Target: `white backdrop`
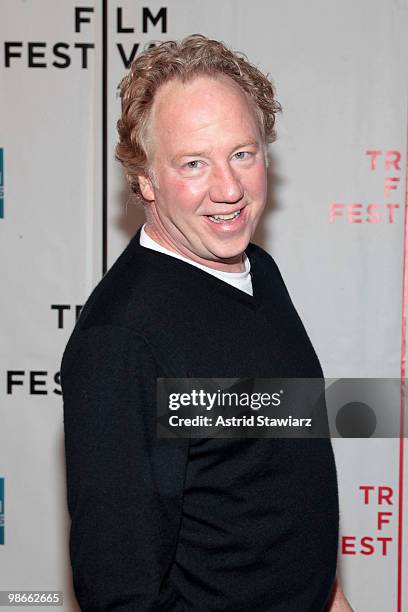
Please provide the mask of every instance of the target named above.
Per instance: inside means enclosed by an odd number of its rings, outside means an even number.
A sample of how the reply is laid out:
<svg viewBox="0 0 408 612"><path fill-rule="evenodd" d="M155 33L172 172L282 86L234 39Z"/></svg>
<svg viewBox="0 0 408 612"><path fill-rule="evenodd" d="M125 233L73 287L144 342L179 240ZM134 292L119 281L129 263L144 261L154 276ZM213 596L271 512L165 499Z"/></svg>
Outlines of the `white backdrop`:
<svg viewBox="0 0 408 612"><path fill-rule="evenodd" d="M278 141L271 146L270 198L264 218L254 240L274 255L328 377L399 377L405 356L403 337L403 279L407 136L408 0L308 0L234 0L150 2L133 1L0 0L0 147L3 151L4 212L0 220L2 298L0 373L0 478L4 479L4 499L0 501L0 517L4 510L4 544L0 544L0 589L64 590L64 610L77 610L72 595L67 543L69 522L65 502L62 409L58 370L62 353L74 325L77 310L102 276L105 244L107 266L111 265L143 221L143 212L133 204L119 164L113 159L120 105L116 87L126 70L124 60L154 41L176 39L198 32L224 41L272 76L283 111L278 121ZM357 612L407 611L408 607L407 530L401 531L408 507L406 478L408 449L403 447L403 440L337 440L333 441L338 469L341 513L340 564L345 591ZM388 523L378 526L378 512L391 512ZM102 179L104 150L107 169L105 191ZM366 500L363 487L374 487ZM102 74L107 77L105 98Z"/></svg>

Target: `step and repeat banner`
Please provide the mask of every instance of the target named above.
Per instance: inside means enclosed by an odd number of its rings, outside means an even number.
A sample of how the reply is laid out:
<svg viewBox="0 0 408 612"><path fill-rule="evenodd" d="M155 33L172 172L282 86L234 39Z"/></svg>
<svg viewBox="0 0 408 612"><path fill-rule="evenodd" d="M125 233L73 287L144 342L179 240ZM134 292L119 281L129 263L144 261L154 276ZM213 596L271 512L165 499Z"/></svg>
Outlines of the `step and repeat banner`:
<svg viewBox="0 0 408 612"><path fill-rule="evenodd" d="M143 211L133 201L114 151L120 106L117 87L132 59L149 45L198 33L224 41L270 75L283 108L277 124L278 139L270 148L268 206L254 240L274 256L328 378L405 378L406 255L406 202L408 67L408 0L271 0L241 0L146 2L135 0L0 0L0 218L1 324L0 377L0 590L63 591L63 610L78 610L72 592L68 547L69 517L66 509L60 359L83 302L143 222ZM356 612L404 611L408 609L407 501L407 449L402 435L391 438L334 438L340 493L339 567L344 589ZM405 400L402 385L398 401Z"/></svg>

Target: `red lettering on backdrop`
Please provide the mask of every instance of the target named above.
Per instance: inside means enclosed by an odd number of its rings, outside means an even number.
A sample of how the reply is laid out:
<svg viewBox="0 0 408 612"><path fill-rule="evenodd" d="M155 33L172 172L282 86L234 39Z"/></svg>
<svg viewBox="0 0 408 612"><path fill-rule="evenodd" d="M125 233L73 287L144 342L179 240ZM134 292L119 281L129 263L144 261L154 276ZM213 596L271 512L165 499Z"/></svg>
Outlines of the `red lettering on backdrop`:
<svg viewBox="0 0 408 612"><path fill-rule="evenodd" d="M386 524L390 524L390 520L389 520L385 517L389 517L393 516L393 512L378 512L377 519L377 530L381 530L383 525Z"/></svg>
<svg viewBox="0 0 408 612"><path fill-rule="evenodd" d="M355 536L343 536L341 544L341 554L346 555L355 555L360 554L366 556L371 556L375 554L383 556L387 556L388 552L388 543L393 541L391 537L380 537L374 538L370 536L365 536L357 539Z"/></svg>
<svg viewBox="0 0 408 612"><path fill-rule="evenodd" d="M380 506L383 502L384 499L390 505L392 505L392 500L393 490L391 487L385 486L381 486L379 487L378 488L378 503Z"/></svg>
<svg viewBox="0 0 408 612"><path fill-rule="evenodd" d="M370 156L371 156L371 170L374 171L377 169L377 157L381 155L383 151L379 150L369 150L365 153Z"/></svg>
<svg viewBox="0 0 408 612"><path fill-rule="evenodd" d="M354 547L356 539L356 537L352 536L343 536L342 539L342 545L341 550L342 554L348 554L355 555L356 553Z"/></svg>
<svg viewBox="0 0 408 612"><path fill-rule="evenodd" d="M365 223L376 224L382 222L393 224L396 218L396 210L400 208L400 203L337 203L330 203L329 210L329 223L341 222L351 224L358 224ZM391 193L400 190L401 180L400 176L395 176L395 172L401 172L401 152L397 150L387 150L373 149L365 151L369 159L370 167L371 171L376 172L380 170L386 172L393 172L394 176L384 176L383 182L384 188L382 193L386 199Z"/></svg>
<svg viewBox="0 0 408 612"><path fill-rule="evenodd" d="M399 151L395 150L385 151L385 169L388 170L392 167L399 171L401 170L399 163L401 159L401 154Z"/></svg>
<svg viewBox="0 0 408 612"><path fill-rule="evenodd" d="M375 548L372 543L373 541L374 543L374 538L367 536L369 537L365 537L361 538L361 554L369 556L370 555L374 554L375 550Z"/></svg>
<svg viewBox="0 0 408 612"><path fill-rule="evenodd" d="M369 204L367 207L367 211L368 215L370 215L368 219L367 218L367 222L372 223L377 223L380 221L381 217L378 211L377 213L377 211L380 207L380 205L376 204Z"/></svg>
<svg viewBox="0 0 408 612"><path fill-rule="evenodd" d="M369 503L369 492L374 490L375 488L374 486L360 485L359 489L363 491L364 493L363 503L366 505L370 504Z"/></svg>
<svg viewBox="0 0 408 612"><path fill-rule="evenodd" d="M397 188L397 184L400 180L400 178L398 177L385 177L384 182L384 194L386 198L389 194L391 190L396 190Z"/></svg>
<svg viewBox="0 0 408 612"><path fill-rule="evenodd" d="M362 221L360 217L361 217L361 211L359 210L353 210L356 209L360 209L364 206L361 204L352 204L348 206L348 217L349 223L361 223Z"/></svg>
<svg viewBox="0 0 408 612"><path fill-rule="evenodd" d="M384 165L386 170L388 170L392 167L400 172L401 169L399 163L401 159L401 153L396 150L385 151L385 156ZM371 170L374 171L377 169L377 158L384 153L380 150L367 150L365 153L371 157Z"/></svg>
<svg viewBox="0 0 408 612"><path fill-rule="evenodd" d="M382 204L372 203L365 205L360 203L352 204L334 203L330 205L329 214L329 219L330 223L334 223L337 217L344 217L348 223L377 223L383 220L391 224L395 223L395 210L401 206L395 203Z"/></svg>
<svg viewBox="0 0 408 612"><path fill-rule="evenodd" d="M341 554L346 555L359 555L370 556L374 555L383 556L387 556L389 549L389 544L394 541L392 537L383 535L371 536L366 535L362 536L343 535L341 539ZM380 506L384 505L393 506L393 488L388 486L359 485L359 491L361 492L360 499L361 503L365 506L375 505ZM377 510L377 523L376 528L379 533L392 524L393 511Z"/></svg>

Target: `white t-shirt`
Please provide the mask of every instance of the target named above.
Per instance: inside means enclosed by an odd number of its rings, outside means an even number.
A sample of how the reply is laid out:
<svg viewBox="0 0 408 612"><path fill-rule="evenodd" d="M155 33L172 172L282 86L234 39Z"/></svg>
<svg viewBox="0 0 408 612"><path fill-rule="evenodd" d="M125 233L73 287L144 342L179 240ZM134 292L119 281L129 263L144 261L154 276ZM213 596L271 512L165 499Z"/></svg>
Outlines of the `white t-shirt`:
<svg viewBox="0 0 408 612"><path fill-rule="evenodd" d="M252 281L250 273L250 262L244 251L243 258L246 269L242 272L224 272L205 266L172 251L164 247L151 238L145 231L146 222L141 229L140 240L140 244L144 247L164 253L187 262L230 284L252 296L253 294Z"/></svg>

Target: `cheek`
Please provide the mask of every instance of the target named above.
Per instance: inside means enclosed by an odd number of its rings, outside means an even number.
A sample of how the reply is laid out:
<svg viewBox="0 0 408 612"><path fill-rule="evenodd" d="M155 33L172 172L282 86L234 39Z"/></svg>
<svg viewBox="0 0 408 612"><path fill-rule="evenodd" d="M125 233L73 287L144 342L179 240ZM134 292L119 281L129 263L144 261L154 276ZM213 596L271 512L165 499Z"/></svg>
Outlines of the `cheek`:
<svg viewBox="0 0 408 612"><path fill-rule="evenodd" d="M267 185L267 180L266 167L262 165L255 168L255 166L250 173L246 176L245 185L249 192L259 197L260 197L266 193Z"/></svg>
<svg viewBox="0 0 408 612"><path fill-rule="evenodd" d="M177 207L185 209L194 208L195 205L200 202L202 197L206 192L204 185L199 181L188 181L181 178L173 177L170 183L166 185L172 195L172 199Z"/></svg>
<svg viewBox="0 0 408 612"><path fill-rule="evenodd" d="M188 201L188 190L186 186L184 181L177 177L172 176L170 177L166 177L161 183L161 191L163 199L167 202L167 207L170 209L176 210L184 207L184 202L187 198Z"/></svg>

